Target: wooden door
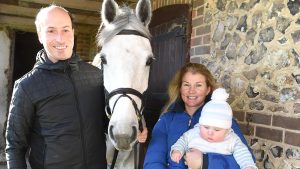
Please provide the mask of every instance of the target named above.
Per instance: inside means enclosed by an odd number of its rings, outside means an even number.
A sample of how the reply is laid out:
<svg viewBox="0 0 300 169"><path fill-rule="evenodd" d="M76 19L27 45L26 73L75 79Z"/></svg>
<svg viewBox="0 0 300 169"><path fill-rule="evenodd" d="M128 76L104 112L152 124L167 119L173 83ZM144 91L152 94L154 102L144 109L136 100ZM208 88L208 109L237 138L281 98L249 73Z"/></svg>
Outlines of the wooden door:
<svg viewBox="0 0 300 169"><path fill-rule="evenodd" d="M173 77L177 69L178 69L187 61L189 61L189 51L191 31L190 32L191 24L191 13L190 6L181 4L179 5L172 5L157 9L153 13L152 20L149 27L152 35L152 47L154 55L156 59L151 68L149 81L149 85L146 98L146 104L144 112L146 123L150 133L149 136L150 138L152 129L158 119L165 104L168 98L167 93L167 87L171 78Z"/></svg>

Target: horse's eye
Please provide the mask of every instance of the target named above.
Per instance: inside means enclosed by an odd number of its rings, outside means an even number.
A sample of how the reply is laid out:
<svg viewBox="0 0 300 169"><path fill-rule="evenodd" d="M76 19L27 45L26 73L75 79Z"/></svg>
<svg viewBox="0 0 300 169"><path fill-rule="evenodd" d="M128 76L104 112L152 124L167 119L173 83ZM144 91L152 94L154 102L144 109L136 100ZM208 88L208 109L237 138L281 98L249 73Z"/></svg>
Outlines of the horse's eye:
<svg viewBox="0 0 300 169"><path fill-rule="evenodd" d="M105 54L101 54L100 58L101 60L102 65L103 64L107 64L106 55Z"/></svg>
<svg viewBox="0 0 300 169"><path fill-rule="evenodd" d="M155 59L154 57L150 57L147 59L146 66L150 66L153 62Z"/></svg>

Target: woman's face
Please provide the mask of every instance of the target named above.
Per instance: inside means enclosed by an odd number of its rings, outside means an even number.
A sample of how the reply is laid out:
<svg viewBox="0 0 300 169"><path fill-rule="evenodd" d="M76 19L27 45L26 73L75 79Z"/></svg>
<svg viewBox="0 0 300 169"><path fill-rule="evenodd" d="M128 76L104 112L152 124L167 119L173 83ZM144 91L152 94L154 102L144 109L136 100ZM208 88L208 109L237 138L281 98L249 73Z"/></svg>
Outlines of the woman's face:
<svg viewBox="0 0 300 169"><path fill-rule="evenodd" d="M211 89L207 86L206 81L206 77L203 75L199 73L196 73L188 72L183 76L182 81L181 87L180 89L181 97L185 104L185 108L188 109L193 110L197 109L203 104L206 97L209 93Z"/></svg>

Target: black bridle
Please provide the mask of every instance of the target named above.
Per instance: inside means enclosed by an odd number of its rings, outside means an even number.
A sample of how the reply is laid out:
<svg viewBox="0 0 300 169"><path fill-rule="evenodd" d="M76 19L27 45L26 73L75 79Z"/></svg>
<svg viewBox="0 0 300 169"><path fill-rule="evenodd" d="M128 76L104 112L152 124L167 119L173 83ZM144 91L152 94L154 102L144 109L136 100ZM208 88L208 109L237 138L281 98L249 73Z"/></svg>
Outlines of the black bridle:
<svg viewBox="0 0 300 169"><path fill-rule="evenodd" d="M142 94L138 91L132 88L117 88L109 93L105 88L105 104L106 102L105 108L106 114L109 119L110 119L114 111L114 109L116 105L120 98L125 97L126 97L131 101L133 106L135 110L135 112L139 122L140 122L143 116L142 112L144 108L144 93ZM110 110L109 101L114 95L119 95L117 99L115 101L112 108ZM138 108L137 104L133 98L129 95L133 95L137 97L141 100L141 106L142 107ZM140 128L141 131L144 128Z"/></svg>
<svg viewBox="0 0 300 169"><path fill-rule="evenodd" d="M131 101L136 113L137 119L138 117L139 130L142 132L145 125L145 123L144 118L142 113L144 108L144 94L142 94L138 91L134 89L130 88L118 88L108 93L106 89L105 90L106 95L105 100L106 103L105 108L106 114L109 119L112 115L114 111L114 109L117 103L120 98L125 97L129 98ZM138 167L138 161L137 144L135 144L134 147L134 169L137 169ZM115 165L119 151L116 148L114 151L113 160L110 169L113 169ZM109 99L116 95L119 95L113 105L112 111L110 110L109 103ZM141 106L139 109L135 101L129 94L137 96L140 100L141 98Z"/></svg>
<svg viewBox="0 0 300 169"><path fill-rule="evenodd" d="M131 101L136 113L139 123L139 128L141 132L143 129L142 121L143 117L143 114L142 114L144 107L145 103L144 98L145 92L142 94L138 91L132 88L118 88L110 92L108 92L105 88L105 109L107 117L110 119L114 111L114 109L116 105L120 98L125 97L129 98ZM121 31L116 35L135 35L143 37L148 39L149 40L150 40L149 37L148 37L140 32L135 30L133 30L125 29ZM116 100L113 105L112 110L109 105L109 101L113 96L117 95L118 94L120 95ZM141 106L139 109L135 101L129 94L137 96L141 101ZM101 65L103 71L102 74L104 72L104 68L102 62Z"/></svg>
<svg viewBox="0 0 300 169"><path fill-rule="evenodd" d="M145 125L145 121L143 115L143 111L145 103L145 98L144 100L145 92L143 94L136 90L132 88L118 88L110 92L108 92L105 88L105 109L107 117L110 119L114 112L114 109L116 105L120 98L125 97L126 97L130 100L131 100L133 106L137 117L139 126L139 130L142 132ZM149 37L148 37L141 33L135 30L128 30L126 29L121 31L116 35L135 35L140 36L146 38L150 40ZM137 144L135 144L134 147L134 165L135 169L137 169L138 165L137 164ZM115 165L118 154L118 150L116 149L115 149L112 163L110 169L113 169ZM141 100L141 106L142 107L138 108L137 104L133 98L129 95L133 95L137 97ZM118 97L113 104L112 110L109 105L109 101L112 97L118 95ZM104 71L103 63L101 63L102 71Z"/></svg>

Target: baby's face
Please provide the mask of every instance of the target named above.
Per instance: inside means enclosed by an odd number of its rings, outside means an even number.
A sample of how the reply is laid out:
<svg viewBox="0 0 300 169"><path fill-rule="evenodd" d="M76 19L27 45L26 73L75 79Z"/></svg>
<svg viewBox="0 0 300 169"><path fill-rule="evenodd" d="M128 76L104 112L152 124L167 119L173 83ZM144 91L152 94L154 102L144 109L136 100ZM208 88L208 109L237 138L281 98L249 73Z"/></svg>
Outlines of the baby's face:
<svg viewBox="0 0 300 169"><path fill-rule="evenodd" d="M219 128L210 126L202 125L200 125L200 134L202 138L209 142L219 142L223 141L225 137L228 132L228 129Z"/></svg>

